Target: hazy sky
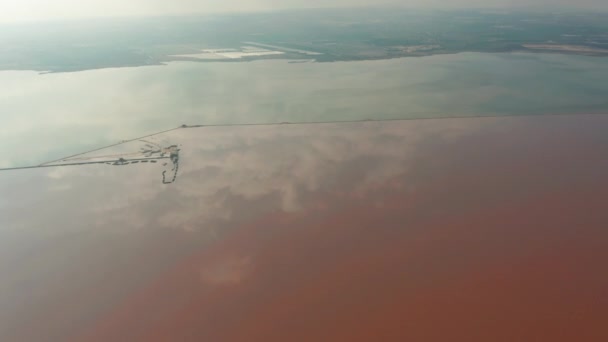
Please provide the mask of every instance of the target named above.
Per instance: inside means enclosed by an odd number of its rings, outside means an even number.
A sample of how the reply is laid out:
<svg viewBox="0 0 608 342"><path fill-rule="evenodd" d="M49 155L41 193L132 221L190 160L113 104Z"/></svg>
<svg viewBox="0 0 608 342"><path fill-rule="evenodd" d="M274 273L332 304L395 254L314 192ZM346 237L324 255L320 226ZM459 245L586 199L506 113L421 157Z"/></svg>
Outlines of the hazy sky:
<svg viewBox="0 0 608 342"><path fill-rule="evenodd" d="M0 0L0 22L73 18L104 16L140 16L170 14L187 14L237 11L264 11L278 9L322 7L367 6L380 4L424 7L498 7L523 6L546 7L550 9L556 6L608 9L608 0L602 0L453 0L449 1L439 0Z"/></svg>

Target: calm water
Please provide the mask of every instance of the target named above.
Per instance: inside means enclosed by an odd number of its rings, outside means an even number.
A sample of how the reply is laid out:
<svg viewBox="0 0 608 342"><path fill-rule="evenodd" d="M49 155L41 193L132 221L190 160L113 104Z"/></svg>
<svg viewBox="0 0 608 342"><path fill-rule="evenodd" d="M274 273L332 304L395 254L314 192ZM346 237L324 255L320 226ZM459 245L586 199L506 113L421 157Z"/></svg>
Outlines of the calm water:
<svg viewBox="0 0 608 342"><path fill-rule="evenodd" d="M33 72L0 72L0 114L3 124L0 128L0 167L35 164L122 140L186 124L205 124L324 121L375 118L401 118L473 115L517 115L524 114L608 112L608 59L578 56L531 54L492 54L467 53L420 58L319 64L290 64L285 61L263 61L247 63L176 63L166 66L97 70L75 73L39 75Z"/></svg>
<svg viewBox="0 0 608 342"><path fill-rule="evenodd" d="M351 123L346 124L195 128L173 131L157 137L181 145L179 176L175 184L162 184L163 165L139 164L118 167L94 165L0 173L0 341L266 341L374 341L477 342L498 341L605 342L607 316L608 204L608 115L579 115ZM134 151L143 144L134 142L95 153L99 156Z"/></svg>

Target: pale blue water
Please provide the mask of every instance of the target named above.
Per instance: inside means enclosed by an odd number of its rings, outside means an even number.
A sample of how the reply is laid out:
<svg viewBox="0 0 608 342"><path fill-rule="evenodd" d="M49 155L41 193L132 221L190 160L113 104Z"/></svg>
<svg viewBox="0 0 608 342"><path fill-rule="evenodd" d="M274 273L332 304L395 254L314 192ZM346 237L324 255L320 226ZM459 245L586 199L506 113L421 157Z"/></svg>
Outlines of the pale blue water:
<svg viewBox="0 0 608 342"><path fill-rule="evenodd" d="M546 54L498 54L465 53L461 54L376 61L294 64L279 60L242 63L176 63L166 66L96 70L74 73L39 75L33 72L0 72L0 117L2 121L0 128L0 167L35 164L100 146L185 124L205 124L325 121L362 119L432 117L472 115L506 115L572 113L608 113L608 58Z"/></svg>

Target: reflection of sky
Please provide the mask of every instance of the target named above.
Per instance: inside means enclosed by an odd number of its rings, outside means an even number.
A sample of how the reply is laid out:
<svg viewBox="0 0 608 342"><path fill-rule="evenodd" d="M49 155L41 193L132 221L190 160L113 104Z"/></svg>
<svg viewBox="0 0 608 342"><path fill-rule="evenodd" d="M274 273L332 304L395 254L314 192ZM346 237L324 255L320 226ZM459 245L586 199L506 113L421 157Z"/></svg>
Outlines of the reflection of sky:
<svg viewBox="0 0 608 342"><path fill-rule="evenodd" d="M608 91L608 59L576 56L468 53L464 54L392 60L339 63L288 64L285 60L247 63L175 63L169 66L98 70L75 73L40 75L30 72L1 72L0 114L4 120L0 132L2 160L0 166L38 163L94 147L185 124L338 120L373 118L391 118L488 114L512 114L607 111L608 103L605 95Z"/></svg>
<svg viewBox="0 0 608 342"><path fill-rule="evenodd" d="M308 125L293 125L242 127L214 127L177 130L155 138L158 141L167 141L181 146L179 176L177 182L169 186L161 185L163 165L157 164L120 166L92 165L1 173L1 180L19 179L2 183L1 193L20 194L1 204L3 227L16 225L26 230L43 226L45 222L62 231L81 231L83 221L91 228L112 230L122 226L131 229L155 227L192 231L210 230L230 223L272 211L297 212L310 206L309 199L312 194L347 190L344 196L363 195L372 185L384 183L407 172L422 143L429 139L448 141L474 130L493 119L487 119L480 121L464 120ZM126 152L125 146L131 146L135 153L139 150L136 142L108 150L98 151L98 155ZM28 214L33 197L46 204L33 216ZM66 217L66 208L74 208Z"/></svg>

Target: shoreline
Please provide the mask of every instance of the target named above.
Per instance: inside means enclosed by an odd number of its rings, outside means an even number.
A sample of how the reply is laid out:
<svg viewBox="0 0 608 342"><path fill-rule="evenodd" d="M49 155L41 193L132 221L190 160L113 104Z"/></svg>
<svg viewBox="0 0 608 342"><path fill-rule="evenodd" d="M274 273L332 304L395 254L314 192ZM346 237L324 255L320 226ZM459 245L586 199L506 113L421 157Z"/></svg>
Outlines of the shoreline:
<svg viewBox="0 0 608 342"><path fill-rule="evenodd" d="M397 56L388 56L373 58L354 58L330 60L318 60L314 58L308 58L305 63L302 58L286 58L282 57L268 58L269 57L234 59L224 59L210 60L190 58L186 58L162 60L155 63L148 64L126 65L104 66L81 69L69 70L30 69L24 68L12 69L0 69L0 72L17 72L21 71L26 72L35 72L41 75L65 73L73 73L97 70L127 68L151 67L156 66L167 66L172 63L178 62L197 63L246 63L262 61L285 61L290 64L330 63L377 61L412 58L418 58L447 55L453 55L467 53L494 54L510 54L517 53L540 54L563 55L593 57L604 58L608 57L608 49L606 52L565 50L531 49L522 48L505 51L477 51L473 50L455 51L438 51L425 54Z"/></svg>

